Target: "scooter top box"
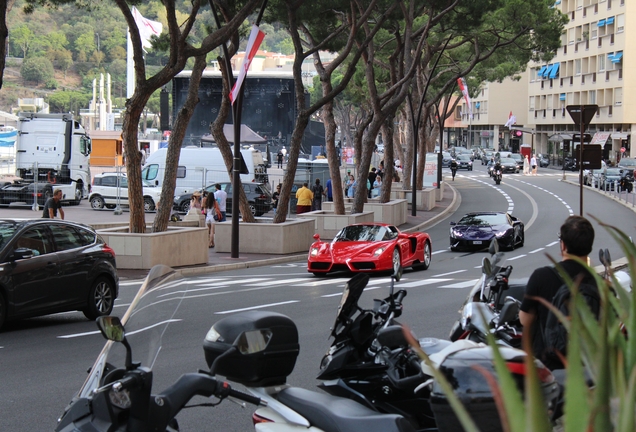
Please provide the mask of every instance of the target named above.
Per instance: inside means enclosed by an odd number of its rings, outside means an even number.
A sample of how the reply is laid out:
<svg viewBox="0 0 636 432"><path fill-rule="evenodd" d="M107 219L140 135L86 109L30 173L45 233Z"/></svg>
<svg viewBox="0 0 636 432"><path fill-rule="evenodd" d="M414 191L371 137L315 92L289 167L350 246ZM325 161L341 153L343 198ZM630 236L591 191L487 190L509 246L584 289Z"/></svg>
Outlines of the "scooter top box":
<svg viewBox="0 0 636 432"><path fill-rule="evenodd" d="M252 353L241 353L240 349L233 350L231 354L221 358L215 368L214 373L225 377L229 380L248 386L255 387L279 385L286 383L286 378L293 371L299 351L298 332L295 323L288 317L278 313L263 311L249 311L236 314L223 319L214 324L204 342L205 355L208 366L212 366L215 359L228 350L246 332L259 332L265 335L262 342L266 343L265 349ZM215 336L210 338L210 333Z"/></svg>

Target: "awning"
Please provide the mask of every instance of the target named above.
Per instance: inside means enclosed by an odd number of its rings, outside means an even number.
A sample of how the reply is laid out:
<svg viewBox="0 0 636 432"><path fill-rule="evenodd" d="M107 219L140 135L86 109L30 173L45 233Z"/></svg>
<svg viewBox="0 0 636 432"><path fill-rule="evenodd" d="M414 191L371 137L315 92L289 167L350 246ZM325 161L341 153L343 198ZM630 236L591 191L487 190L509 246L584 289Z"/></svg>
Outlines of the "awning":
<svg viewBox="0 0 636 432"><path fill-rule="evenodd" d="M611 134L611 138L617 140L623 140L628 138L630 134L629 133L621 132L612 132Z"/></svg>
<svg viewBox="0 0 636 432"><path fill-rule="evenodd" d="M606 20L604 19L600 20L599 20L597 24L597 27L601 27L605 26L606 22Z"/></svg>
<svg viewBox="0 0 636 432"><path fill-rule="evenodd" d="M538 72L537 75L540 77L542 77L547 67L548 66L542 66Z"/></svg>
<svg viewBox="0 0 636 432"><path fill-rule="evenodd" d="M612 63L616 63L620 62L623 55L623 52L621 51L617 52L610 58L610 59ZM609 56L608 57L609 59Z"/></svg>
<svg viewBox="0 0 636 432"><path fill-rule="evenodd" d="M611 133L609 132L596 132L591 141L590 144L599 144L604 145L607 141L609 138Z"/></svg>
<svg viewBox="0 0 636 432"><path fill-rule="evenodd" d="M616 18L613 17L609 17L611 18L607 18L606 23L606 25L610 25L614 23L614 19Z"/></svg>
<svg viewBox="0 0 636 432"><path fill-rule="evenodd" d="M566 99L566 95L565 93L561 93L559 97L561 98L558 100L562 101L565 101Z"/></svg>
<svg viewBox="0 0 636 432"><path fill-rule="evenodd" d="M267 143L267 140L256 133L246 125L242 124L240 129L241 139L241 144L263 144ZM225 124L223 130L227 141L233 143L234 141L234 124ZM201 142L216 142L211 134L204 134L201 138Z"/></svg>
<svg viewBox="0 0 636 432"><path fill-rule="evenodd" d="M559 142L561 142L565 140L572 140L572 134L564 133L557 133L548 137L548 141Z"/></svg>
<svg viewBox="0 0 636 432"><path fill-rule="evenodd" d="M559 71L560 63L557 63L553 65L552 69L549 74L549 78L552 79L556 78L556 75L557 77Z"/></svg>

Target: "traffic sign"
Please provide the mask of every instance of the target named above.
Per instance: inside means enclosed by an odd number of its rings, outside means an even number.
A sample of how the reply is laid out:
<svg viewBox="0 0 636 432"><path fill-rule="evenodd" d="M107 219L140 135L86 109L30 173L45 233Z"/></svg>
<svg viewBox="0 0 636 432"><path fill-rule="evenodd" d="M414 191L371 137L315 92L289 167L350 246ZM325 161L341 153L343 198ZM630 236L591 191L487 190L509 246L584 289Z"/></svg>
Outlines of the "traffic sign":
<svg viewBox="0 0 636 432"><path fill-rule="evenodd" d="M583 129L587 129L587 127L596 113L598 109L598 105L568 105L566 108L571 117L577 126L581 127L583 124Z"/></svg>

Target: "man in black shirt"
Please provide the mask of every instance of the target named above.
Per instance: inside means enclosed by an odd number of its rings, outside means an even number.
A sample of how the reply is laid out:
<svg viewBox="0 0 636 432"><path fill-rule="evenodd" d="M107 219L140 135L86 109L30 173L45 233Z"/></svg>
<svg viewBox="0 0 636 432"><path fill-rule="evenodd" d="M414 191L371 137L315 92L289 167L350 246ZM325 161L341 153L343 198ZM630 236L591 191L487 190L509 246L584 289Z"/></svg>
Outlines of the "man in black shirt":
<svg viewBox="0 0 636 432"><path fill-rule="evenodd" d="M368 178L370 186L368 190L368 198L372 198L372 191L374 186L373 186L377 176L376 169L374 166L369 173Z"/></svg>
<svg viewBox="0 0 636 432"><path fill-rule="evenodd" d="M60 219L64 219L64 211L61 205L61 201L63 194L60 189L55 189L52 197L47 200L44 207L43 211L42 218L56 218L59 209Z"/></svg>
<svg viewBox="0 0 636 432"><path fill-rule="evenodd" d="M526 288L525 295L520 310L519 317L524 329L532 332L533 350L534 356L545 361L547 367L551 369L559 369L564 367L559 361L551 360L546 362L544 354L546 349L543 337L543 332L548 314L548 309L540 302L533 297L539 297L551 302L556 292L565 283L551 267L543 267L535 270L530 277ZM597 286L594 277L578 262L571 258L576 257L587 262L589 253L592 251L594 239L594 230L592 224L585 218L581 216L569 216L559 230L559 234L561 253L563 259L558 265L575 281L581 277L583 282Z"/></svg>

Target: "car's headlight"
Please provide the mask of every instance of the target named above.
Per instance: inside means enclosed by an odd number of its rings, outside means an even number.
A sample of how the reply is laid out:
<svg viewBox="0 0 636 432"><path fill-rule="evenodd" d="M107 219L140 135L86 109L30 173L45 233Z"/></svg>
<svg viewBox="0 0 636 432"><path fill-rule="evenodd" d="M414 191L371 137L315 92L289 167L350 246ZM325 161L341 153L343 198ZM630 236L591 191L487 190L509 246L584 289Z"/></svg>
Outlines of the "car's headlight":
<svg viewBox="0 0 636 432"><path fill-rule="evenodd" d="M312 247L310 250L310 256L314 257L318 255L319 251L319 248L317 247Z"/></svg>
<svg viewBox="0 0 636 432"><path fill-rule="evenodd" d="M174 199L174 201L179 201L181 198L181 196L175 196Z"/></svg>
<svg viewBox="0 0 636 432"><path fill-rule="evenodd" d="M454 237L462 237L463 235L464 234L460 231L455 230L451 229L450 232L451 236Z"/></svg>
<svg viewBox="0 0 636 432"><path fill-rule="evenodd" d="M499 238L505 235L508 231L509 230L503 230L496 232L495 235L498 239Z"/></svg>
<svg viewBox="0 0 636 432"><path fill-rule="evenodd" d="M386 249L386 247L380 247L374 251L374 256L380 256Z"/></svg>

